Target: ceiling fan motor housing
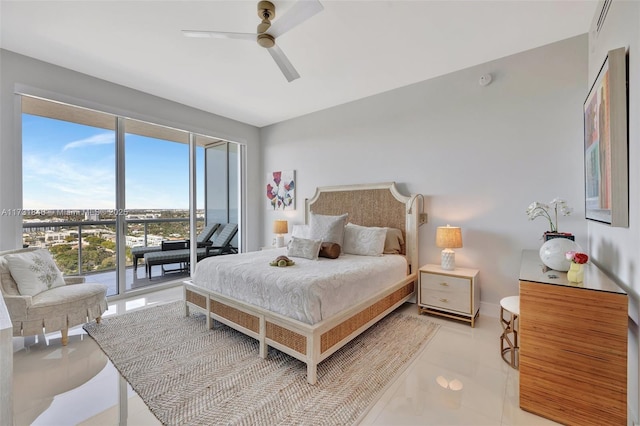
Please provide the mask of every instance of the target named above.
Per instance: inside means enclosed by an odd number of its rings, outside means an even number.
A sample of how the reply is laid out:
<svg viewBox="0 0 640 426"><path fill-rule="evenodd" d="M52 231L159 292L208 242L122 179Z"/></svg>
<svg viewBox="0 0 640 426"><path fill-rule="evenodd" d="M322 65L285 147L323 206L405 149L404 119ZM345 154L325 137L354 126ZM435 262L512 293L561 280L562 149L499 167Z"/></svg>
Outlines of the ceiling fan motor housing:
<svg viewBox="0 0 640 426"><path fill-rule="evenodd" d="M258 16L263 20L257 27L257 42L261 47L270 48L275 45L275 38L265 32L271 27L271 19L275 18L275 7L273 3L266 0L258 1Z"/></svg>
<svg viewBox="0 0 640 426"><path fill-rule="evenodd" d="M263 0L258 2L257 10L258 14L262 21L257 27L257 33L260 34L264 33L270 28L271 24L270 20L275 18L275 6L269 1Z"/></svg>
<svg viewBox="0 0 640 426"><path fill-rule="evenodd" d="M275 38L272 36L268 34L258 34L257 39L257 43L262 47L266 48L270 48L274 46L275 44Z"/></svg>

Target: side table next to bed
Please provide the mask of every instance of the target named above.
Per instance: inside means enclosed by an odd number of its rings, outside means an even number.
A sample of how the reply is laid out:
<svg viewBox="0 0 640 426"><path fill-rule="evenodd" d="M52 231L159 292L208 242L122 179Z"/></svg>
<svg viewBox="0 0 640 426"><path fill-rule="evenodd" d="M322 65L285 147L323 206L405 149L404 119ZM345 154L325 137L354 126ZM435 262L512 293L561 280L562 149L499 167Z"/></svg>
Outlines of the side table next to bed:
<svg viewBox="0 0 640 426"><path fill-rule="evenodd" d="M453 270L444 270L439 265L429 264L421 267L419 272L418 303L419 313L427 313L462 320L470 323L473 328L475 324L475 320L479 314L479 289L477 283L478 270L474 269L457 268Z"/></svg>

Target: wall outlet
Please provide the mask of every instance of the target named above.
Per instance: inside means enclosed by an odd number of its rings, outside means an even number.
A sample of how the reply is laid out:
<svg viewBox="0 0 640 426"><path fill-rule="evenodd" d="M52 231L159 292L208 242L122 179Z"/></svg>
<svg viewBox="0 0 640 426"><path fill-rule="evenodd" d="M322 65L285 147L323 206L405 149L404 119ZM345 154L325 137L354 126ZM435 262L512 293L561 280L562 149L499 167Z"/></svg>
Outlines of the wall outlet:
<svg viewBox="0 0 640 426"><path fill-rule="evenodd" d="M428 214L426 213L420 213L419 216L418 221L420 226L421 225L426 224L428 220Z"/></svg>

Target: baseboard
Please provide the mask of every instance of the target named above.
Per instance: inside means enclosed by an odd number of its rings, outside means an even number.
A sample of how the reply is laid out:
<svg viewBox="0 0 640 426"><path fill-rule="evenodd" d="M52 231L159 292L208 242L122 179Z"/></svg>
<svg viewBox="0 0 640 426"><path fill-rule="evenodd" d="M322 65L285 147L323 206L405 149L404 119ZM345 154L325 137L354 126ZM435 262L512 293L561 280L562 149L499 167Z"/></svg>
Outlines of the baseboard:
<svg viewBox="0 0 640 426"><path fill-rule="evenodd" d="M480 315L483 317L499 318L500 312L500 305L498 304L490 303L481 301L480 304Z"/></svg>
<svg viewBox="0 0 640 426"><path fill-rule="evenodd" d="M500 305L498 304L484 302L480 302L480 316L494 318L498 319L500 314ZM413 299L409 299L406 303L416 304L415 296Z"/></svg>

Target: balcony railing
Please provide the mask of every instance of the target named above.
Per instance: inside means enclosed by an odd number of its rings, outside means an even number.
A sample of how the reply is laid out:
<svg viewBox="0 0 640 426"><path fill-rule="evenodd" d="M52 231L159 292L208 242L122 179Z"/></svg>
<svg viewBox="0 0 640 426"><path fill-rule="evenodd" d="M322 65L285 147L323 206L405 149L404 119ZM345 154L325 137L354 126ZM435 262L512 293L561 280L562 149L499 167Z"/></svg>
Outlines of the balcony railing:
<svg viewBox="0 0 640 426"><path fill-rule="evenodd" d="M52 253L61 270L67 275L81 275L94 272L103 272L115 269L116 258L115 253L116 220L98 220L96 221L55 221L23 222L23 245L28 246L36 246L49 249ZM127 236L141 238L134 231L141 231L145 247L149 241L149 228L153 225L159 225L161 232L157 235L163 239L184 239L189 237L189 218L157 218L155 219L132 219L126 221L128 229ZM83 258L84 252L83 247L91 246L92 237L96 238L96 234L105 243L100 243L102 248L101 253L108 255L104 259L91 259L101 261L100 265L93 265L92 270L87 270ZM186 225L183 232L170 232L165 225L170 223L182 223ZM72 254L77 244L77 261L73 263L77 268L70 267L68 254ZM127 266L131 266L132 260L128 249L127 252ZM197 219L198 231L204 224L204 219ZM52 249L57 246L66 246L70 249L58 250ZM56 234L47 235L47 231L53 231L57 230ZM131 227L137 225L141 228L130 231ZM164 235L165 231L172 235ZM99 240L93 240L95 244Z"/></svg>

